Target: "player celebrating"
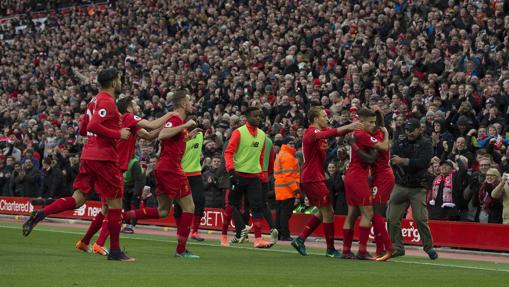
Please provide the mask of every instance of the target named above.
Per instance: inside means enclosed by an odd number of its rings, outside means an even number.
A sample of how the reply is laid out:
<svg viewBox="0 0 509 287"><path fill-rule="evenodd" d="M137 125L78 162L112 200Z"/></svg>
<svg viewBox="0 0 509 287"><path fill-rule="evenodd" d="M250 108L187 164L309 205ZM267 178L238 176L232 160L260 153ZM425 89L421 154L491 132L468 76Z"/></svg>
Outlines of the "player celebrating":
<svg viewBox="0 0 509 287"><path fill-rule="evenodd" d="M376 149L372 149L366 152L358 148L353 139L350 144L355 151L356 155L364 162L371 165L372 184L374 213L372 220L376 245L376 253L377 257L376 261L385 261L391 258L393 247L386 228L384 218L386 210L386 206L394 185L394 175L389 163L390 157L390 150L384 151L379 153ZM382 143L385 135L381 128L384 125L382 113L378 110L376 112L376 127L371 135Z"/></svg>
<svg viewBox="0 0 509 287"><path fill-rule="evenodd" d="M131 133L128 139L117 142L117 147L119 158L119 167L122 173L127 172L129 162L134 156L137 137L149 140L154 140L158 135L160 129L170 116L174 114L172 111L155 120L151 121L143 119L136 115L140 110L138 104L134 101L132 97L125 97L117 100L117 105L118 109L121 114L121 127L130 129ZM104 247L104 242L109 234L108 225L105 214L108 206L103 205L102 211L93 219L86 233L82 239L76 243L76 248L86 252L90 252L89 245L90 241L94 234L102 227L98 240L94 244L92 249L94 253L107 256L108 252ZM147 130L153 130L149 133Z"/></svg>
<svg viewBox="0 0 509 287"><path fill-rule="evenodd" d="M87 115L81 125L82 133L87 132L88 140L82 151L79 173L74 182L74 194L70 197L61 198L41 210L34 211L23 225L23 235L28 236L36 225L47 216L82 206L86 200L86 195L94 188L99 195L106 201L108 208L107 212L108 226L110 233L110 249L109 260L134 261L134 259L127 256L120 250L119 236L122 219L122 194L123 184L121 171L118 165L118 155L116 143L118 139L126 140L130 135L129 128L120 128L120 115L115 104L115 97L121 93L121 81L117 69L111 68L100 71L97 78L102 90L92 99L87 108Z"/></svg>
<svg viewBox="0 0 509 287"><path fill-rule="evenodd" d="M325 183L324 168L323 168L327 150L327 143L326 139L343 135L357 128L363 127L361 123L355 122L345 126L333 129L328 127L328 121L326 113L321 107L312 107L308 113L308 119L311 124L304 134L303 139L303 147L304 163L302 169L302 185L311 205L318 207L319 212L313 216L297 239L292 240L292 246L303 256L307 255L304 243L308 236L323 222L325 235L327 246L326 256L338 258L340 254L334 247L334 213L328 189Z"/></svg>
<svg viewBox="0 0 509 287"><path fill-rule="evenodd" d="M198 230L201 219L204 214L205 199L204 188L201 174L202 168L200 161L201 157L204 138L203 136L203 132L199 132L192 138L188 138L185 151L182 160L182 167L185 172L191 188L193 201L195 206L194 215L192 223L191 239L198 241L204 241L204 239L199 235ZM174 216L178 227L182 211L181 207L178 204L174 204Z"/></svg>
<svg viewBox="0 0 509 287"><path fill-rule="evenodd" d="M355 152L357 148L366 151L373 148L382 151L387 151L389 147L388 133L384 126L381 128L384 134L383 142L382 143L368 133L375 128L376 117L374 112L368 109L362 109L358 112L359 120L363 125L363 129L356 130L353 135L356 143L352 146L351 160L344 177L345 188L347 196L348 214L343 227L343 251L342 258L349 259L356 258L351 252L351 245L353 238L353 227L358 214L361 213L361 219L359 227L360 234L359 243L359 252L356 257L359 259L370 259L367 249L367 245L373 213L373 199L370 186L368 182L369 170L369 165L361 160Z"/></svg>
<svg viewBox="0 0 509 287"><path fill-rule="evenodd" d="M189 234L194 212L194 204L188 180L182 168L182 159L186 146L185 141L188 137L193 138L200 129L196 129L189 133L186 131L196 125L195 120L189 120L184 123L184 119L194 110L187 92L182 90L176 92L173 98L173 104L177 114L172 116L167 120L159 134L159 139L161 142L161 153L155 169L155 174L157 190L158 208L143 208L126 212L126 219L145 219L149 218L154 219L167 217L173 200L177 202L182 209L182 214L177 229L177 237L178 243L176 249L175 257L180 257L194 259L200 258L186 249L186 245Z"/></svg>

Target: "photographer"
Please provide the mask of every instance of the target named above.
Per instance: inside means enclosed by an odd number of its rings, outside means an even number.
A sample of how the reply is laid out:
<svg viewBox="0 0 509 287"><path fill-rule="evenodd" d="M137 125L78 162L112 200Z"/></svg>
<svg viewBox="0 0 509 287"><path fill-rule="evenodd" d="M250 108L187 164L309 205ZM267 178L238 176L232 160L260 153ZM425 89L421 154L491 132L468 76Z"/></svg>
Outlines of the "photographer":
<svg viewBox="0 0 509 287"><path fill-rule="evenodd" d="M390 238L394 245L393 257L402 256L405 254L401 230L401 220L405 211L409 204L412 208L413 216L422 239L424 250L432 260L437 259L438 255L433 248L433 244L431 232L428 225L428 212L426 208L426 190L428 186L428 180L427 169L430 164L432 156L432 144L430 139L426 138L421 135L420 122L416 119L412 118L405 123L405 135L401 135L393 144L391 152L392 156L391 160L396 180L395 186L389 200L389 204L387 212L388 226Z"/></svg>

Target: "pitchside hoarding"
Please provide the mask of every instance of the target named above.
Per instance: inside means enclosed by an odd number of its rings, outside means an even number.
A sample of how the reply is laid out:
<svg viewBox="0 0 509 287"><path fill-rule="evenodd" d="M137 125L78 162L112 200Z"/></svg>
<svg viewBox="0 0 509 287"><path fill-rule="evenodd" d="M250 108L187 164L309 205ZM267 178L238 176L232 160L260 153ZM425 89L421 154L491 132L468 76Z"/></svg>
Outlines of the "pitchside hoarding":
<svg viewBox="0 0 509 287"><path fill-rule="evenodd" d="M429 225L433 235L434 243L437 246L441 246L488 250L509 251L509 225L495 224L485 224L462 222L436 221L430 221ZM31 204L29 198L4 197L0 197L0 214L28 215L34 208ZM90 201L78 209L57 214L53 217L76 219L91 220L101 209L101 202ZM222 230L223 216L222 209L206 208L205 213L201 220L200 228L214 230ZM421 245L420 236L414 221L404 219L402 222L402 232L403 238L406 244L417 245ZM290 224L290 229L294 234L303 229L311 215L301 214L294 214L291 219ZM155 220L140 220L139 224L147 224L163 226L175 226L175 219L170 215L168 218ZM342 237L342 228L345 216L335 216L335 237L341 239ZM323 230L320 226L314 233L315 236L323 236ZM268 233L269 229L267 225L263 225L263 232ZM234 229L233 223L230 223L230 230ZM358 238L357 232L354 237Z"/></svg>

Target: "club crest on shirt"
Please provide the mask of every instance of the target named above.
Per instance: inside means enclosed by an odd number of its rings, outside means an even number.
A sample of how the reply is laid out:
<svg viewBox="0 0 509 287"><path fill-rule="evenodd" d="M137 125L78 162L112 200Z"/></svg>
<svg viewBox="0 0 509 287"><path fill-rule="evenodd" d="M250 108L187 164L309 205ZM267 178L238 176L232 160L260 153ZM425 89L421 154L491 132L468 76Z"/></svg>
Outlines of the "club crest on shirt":
<svg viewBox="0 0 509 287"><path fill-rule="evenodd" d="M314 133L317 133L321 131L317 129L316 129L315 128Z"/></svg>
<svg viewBox="0 0 509 287"><path fill-rule="evenodd" d="M171 128L172 127L172 123L170 122L168 122L165 124L165 128Z"/></svg>
<svg viewBox="0 0 509 287"><path fill-rule="evenodd" d="M104 118L107 114L107 111L104 109L100 109L98 112L99 116Z"/></svg>
<svg viewBox="0 0 509 287"><path fill-rule="evenodd" d="M378 142L378 140L376 138L372 137L371 136L371 141L374 143Z"/></svg>
<svg viewBox="0 0 509 287"><path fill-rule="evenodd" d="M136 115L134 115L134 119L137 121L141 121L141 117L140 117Z"/></svg>

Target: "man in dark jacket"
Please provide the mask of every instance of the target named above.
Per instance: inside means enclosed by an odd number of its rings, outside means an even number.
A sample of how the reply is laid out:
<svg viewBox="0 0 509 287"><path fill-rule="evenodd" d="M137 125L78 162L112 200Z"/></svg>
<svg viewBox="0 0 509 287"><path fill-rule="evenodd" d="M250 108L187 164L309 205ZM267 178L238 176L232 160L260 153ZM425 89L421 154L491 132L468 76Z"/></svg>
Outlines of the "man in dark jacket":
<svg viewBox="0 0 509 287"><path fill-rule="evenodd" d="M212 160L211 167L210 169L202 174L204 184L205 192L205 207L214 208L224 208L224 194L220 187L220 179L221 179L218 175L219 169L221 165L221 160L220 156L214 156Z"/></svg>
<svg viewBox="0 0 509 287"><path fill-rule="evenodd" d="M54 164L50 158L45 158L42 163L44 175L44 177L39 196L45 198L58 198L69 195L65 187L66 187L63 174L61 170Z"/></svg>
<svg viewBox="0 0 509 287"><path fill-rule="evenodd" d="M17 175L14 180L16 186L21 186L21 196L28 197L35 197L39 196L40 184L41 176L40 171L36 169L33 165L32 160L26 159L23 165L22 169Z"/></svg>

